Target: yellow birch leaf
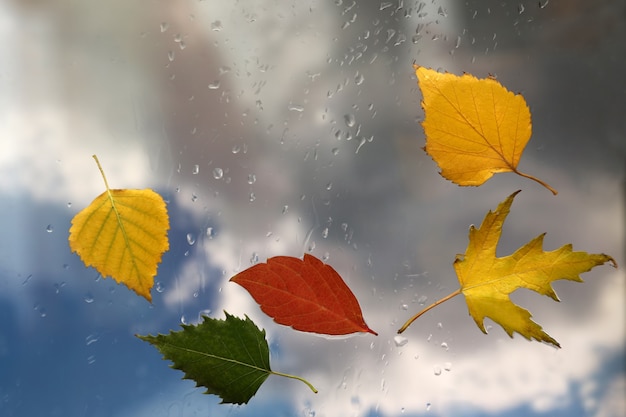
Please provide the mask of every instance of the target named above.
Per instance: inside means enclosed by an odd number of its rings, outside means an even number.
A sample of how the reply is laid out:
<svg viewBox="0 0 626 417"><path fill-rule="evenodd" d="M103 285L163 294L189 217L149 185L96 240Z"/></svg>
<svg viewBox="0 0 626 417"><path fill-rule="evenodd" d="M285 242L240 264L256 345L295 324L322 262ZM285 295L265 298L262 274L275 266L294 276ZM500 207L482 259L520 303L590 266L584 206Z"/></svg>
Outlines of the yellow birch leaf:
<svg viewBox="0 0 626 417"><path fill-rule="evenodd" d="M464 255L457 255L454 266L461 288L429 306L408 320L398 332L402 332L418 317L435 306L461 293L465 296L469 312L482 332L487 333L483 323L486 316L503 327L507 334L512 337L515 331L527 339L541 341L560 347L558 342L542 330L541 326L531 320L531 313L512 302L508 295L520 288L525 288L559 301L551 282L562 279L583 282L579 275L607 262L617 267L615 260L607 254L589 254L585 252L574 252L571 243L552 251L543 251L543 234L539 235L510 255L498 258L496 252L503 225L515 197L520 191L516 191L500 204L494 212L488 212L479 228L470 227L468 246Z"/></svg>
<svg viewBox="0 0 626 417"><path fill-rule="evenodd" d="M519 171L517 167L523 151L531 136L531 118L530 111L523 97L519 94L513 94L492 77L478 79L469 74L458 76L448 73L440 73L434 70L414 65L418 81L423 97L422 105L425 115L422 125L426 138L425 150L439 166L443 177L461 186L479 186L488 180L494 173L511 172L538 182L556 195L557 191L544 182L532 176Z"/></svg>
<svg viewBox="0 0 626 417"><path fill-rule="evenodd" d="M73 218L69 238L69 244L72 251L77 253L86 266L92 266L104 277L110 276L116 281L123 284L151 302L150 291L154 283L154 278L163 253L170 248L167 236L169 220L165 203L161 196L150 189L110 189L104 173L96 156L94 157L105 183L106 191L94 199L92 203Z"/></svg>

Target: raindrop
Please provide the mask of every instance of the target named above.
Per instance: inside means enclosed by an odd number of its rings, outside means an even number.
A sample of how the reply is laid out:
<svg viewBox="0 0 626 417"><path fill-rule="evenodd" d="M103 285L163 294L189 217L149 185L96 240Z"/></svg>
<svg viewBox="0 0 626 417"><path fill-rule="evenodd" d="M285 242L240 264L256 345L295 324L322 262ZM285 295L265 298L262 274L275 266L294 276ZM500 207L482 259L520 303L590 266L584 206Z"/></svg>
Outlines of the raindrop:
<svg viewBox="0 0 626 417"><path fill-rule="evenodd" d="M92 344L97 342L99 340L99 336L96 334L91 334L87 336L85 340L85 344L88 346Z"/></svg>
<svg viewBox="0 0 626 417"><path fill-rule="evenodd" d="M168 59L171 63L174 60L175 56L175 52L173 51L168 51Z"/></svg>
<svg viewBox="0 0 626 417"><path fill-rule="evenodd" d="M329 231L328 227L327 227L322 230L322 234L321 234L324 239L326 239L328 236Z"/></svg>
<svg viewBox="0 0 626 417"><path fill-rule="evenodd" d="M355 126L356 122L356 119L354 115L352 114L345 114L344 117L345 124L349 127L351 127Z"/></svg>
<svg viewBox="0 0 626 417"><path fill-rule="evenodd" d="M162 283L157 281L155 287L156 291L159 293L163 293L165 288L164 287Z"/></svg>
<svg viewBox="0 0 626 417"><path fill-rule="evenodd" d="M420 40L422 37L422 35L414 35L412 38L412 42L415 44L417 44Z"/></svg>
<svg viewBox="0 0 626 417"><path fill-rule="evenodd" d="M327 183L327 184L325 188L327 189L325 190L331 190L333 186L333 184L334 183L331 182Z"/></svg>
<svg viewBox="0 0 626 417"><path fill-rule="evenodd" d="M539 3L539 7L543 9L544 8L548 5L549 1L550 0L540 0Z"/></svg>
<svg viewBox="0 0 626 417"><path fill-rule="evenodd" d="M91 293L87 293L84 297L84 301L89 304L93 303L94 301L94 299Z"/></svg>
<svg viewBox="0 0 626 417"><path fill-rule="evenodd" d="M379 10L381 11L393 6L393 3L389 2L384 2L380 4L380 6Z"/></svg>
<svg viewBox="0 0 626 417"><path fill-rule="evenodd" d="M442 342L440 346L442 346L440 347L447 351L449 350L449 347L447 343L446 342Z"/></svg>
<svg viewBox="0 0 626 417"><path fill-rule="evenodd" d="M216 80L208 84L208 88L212 90L215 90L220 88L220 80Z"/></svg>
<svg viewBox="0 0 626 417"><path fill-rule="evenodd" d="M520 15L521 14L525 11L525 9L524 5L520 3L518 7L518 11Z"/></svg>
<svg viewBox="0 0 626 417"><path fill-rule="evenodd" d="M215 232L213 228L214 227L207 227L206 231L206 235L209 239L213 239L215 236Z"/></svg>
<svg viewBox="0 0 626 417"><path fill-rule="evenodd" d="M87 357L87 363L90 365L94 363L95 363L96 359L95 361L95 355L91 355Z"/></svg>
<svg viewBox="0 0 626 417"><path fill-rule="evenodd" d="M441 375L442 371L441 367L437 365L436 364L433 368L433 372L435 376L437 376Z"/></svg>
<svg viewBox="0 0 626 417"><path fill-rule="evenodd" d="M198 164L197 164L195 165L194 166L192 172L193 175L195 175L199 174L199 169L200 169Z"/></svg>
<svg viewBox="0 0 626 417"><path fill-rule="evenodd" d="M256 175L254 174L249 174L248 177L248 181L247 179L248 184L252 185L253 184L256 182Z"/></svg>
<svg viewBox="0 0 626 417"><path fill-rule="evenodd" d="M302 105L296 104L290 104L288 107L288 109L289 111L302 112L304 111L304 107Z"/></svg>
<svg viewBox="0 0 626 417"><path fill-rule="evenodd" d="M255 193L251 192L249 195L249 200L250 202L254 202L256 200L256 196Z"/></svg>
<svg viewBox="0 0 626 417"><path fill-rule="evenodd" d="M250 259L250 264L254 265L254 264L258 263L259 259L259 257L258 253L254 252L253 252Z"/></svg>
<svg viewBox="0 0 626 417"><path fill-rule="evenodd" d="M221 31L223 28L222 24L220 20L217 20L211 23L211 30L216 31Z"/></svg>
<svg viewBox="0 0 626 417"><path fill-rule="evenodd" d="M447 12L441 5L438 9L438 14L443 17L447 17Z"/></svg>
<svg viewBox="0 0 626 417"><path fill-rule="evenodd" d="M69 208L72 206L72 202L68 202L67 205L68 209Z"/></svg>
<svg viewBox="0 0 626 417"><path fill-rule="evenodd" d="M64 282L60 282L62 283L55 283L54 286L56 295L57 294L59 294L61 289L62 288L67 284Z"/></svg>
<svg viewBox="0 0 626 417"><path fill-rule="evenodd" d="M401 304L400 309L402 310L406 310L404 311L408 310L408 305L406 304Z"/></svg>
<svg viewBox="0 0 626 417"><path fill-rule="evenodd" d="M451 362L446 362L445 364L444 362L444 367L443 369L448 372L451 371L452 367L452 366Z"/></svg>
<svg viewBox="0 0 626 417"><path fill-rule="evenodd" d="M289 206L288 205L284 205L282 209L282 214L286 214L288 212L289 208Z"/></svg>
<svg viewBox="0 0 626 417"><path fill-rule="evenodd" d="M420 296L417 301L419 305L421 305L423 306L426 302L428 298L427 296L423 295L424 296Z"/></svg>
<svg viewBox="0 0 626 417"><path fill-rule="evenodd" d="M224 175L223 169L217 167L213 169L213 176L215 179L219 179L223 178L223 173Z"/></svg>
<svg viewBox="0 0 626 417"><path fill-rule="evenodd" d="M313 252L316 246L316 245L315 241L312 241L308 247L308 252Z"/></svg>
<svg viewBox="0 0 626 417"><path fill-rule="evenodd" d="M197 201L198 197L195 193L192 193L191 200L193 202Z"/></svg>
<svg viewBox="0 0 626 417"><path fill-rule="evenodd" d="M357 72L355 76L354 81L356 85L362 85L365 79L363 75L358 72Z"/></svg>
<svg viewBox="0 0 626 417"><path fill-rule="evenodd" d="M429 402L427 403L426 404L426 411L429 411L431 408L431 403Z"/></svg>
<svg viewBox="0 0 626 417"><path fill-rule="evenodd" d="M337 156L339 152L339 148L333 148L331 151L332 154L336 156L336 154Z"/></svg>
<svg viewBox="0 0 626 417"><path fill-rule="evenodd" d="M401 347L407 344L408 343L408 339L405 337L398 335L394 337L394 342L397 347Z"/></svg>
<svg viewBox="0 0 626 417"><path fill-rule="evenodd" d="M188 233L186 236L187 242L190 246L191 245L195 244L196 241L195 237L192 233Z"/></svg>
<svg viewBox="0 0 626 417"><path fill-rule="evenodd" d="M169 26L169 23L165 22L162 22L160 25L160 29L161 33L162 33L168 30Z"/></svg>
<svg viewBox="0 0 626 417"><path fill-rule="evenodd" d="M180 320L181 324L187 325L185 324L187 324L186 319L184 315L181 315Z"/></svg>
<svg viewBox="0 0 626 417"><path fill-rule="evenodd" d="M48 224L46 228L46 232L51 233L52 233L54 229L52 225L50 224Z"/></svg>

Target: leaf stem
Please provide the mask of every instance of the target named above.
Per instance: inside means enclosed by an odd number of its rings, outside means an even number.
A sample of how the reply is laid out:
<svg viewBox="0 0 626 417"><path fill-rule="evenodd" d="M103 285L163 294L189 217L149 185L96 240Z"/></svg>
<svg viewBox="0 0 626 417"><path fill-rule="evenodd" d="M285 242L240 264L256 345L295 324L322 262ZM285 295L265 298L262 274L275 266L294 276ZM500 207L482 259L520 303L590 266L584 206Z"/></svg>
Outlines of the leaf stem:
<svg viewBox="0 0 626 417"><path fill-rule="evenodd" d="M313 392L317 394L318 390L309 382L303 378L298 376L293 375L279 372L275 371L270 371L270 373L275 375L293 379L298 380L306 384Z"/></svg>
<svg viewBox="0 0 626 417"><path fill-rule="evenodd" d="M461 293L461 289L459 288L454 292L435 302L422 310L413 316L403 324L403 326L396 332L399 334L403 333L414 321L428 311L440 304L448 300Z"/></svg>
<svg viewBox="0 0 626 417"><path fill-rule="evenodd" d="M540 184L549 190L554 194L552 195L557 195L558 193L556 190L549 185L543 181L531 175L527 174L526 174L515 169L514 168L514 172L519 175L526 178L530 179Z"/></svg>
<svg viewBox="0 0 626 417"><path fill-rule="evenodd" d="M95 160L99 170L100 170L102 178L103 178L106 188L110 196L110 188L106 177L102 167L97 156L95 154L93 155L92 156L94 160Z"/></svg>

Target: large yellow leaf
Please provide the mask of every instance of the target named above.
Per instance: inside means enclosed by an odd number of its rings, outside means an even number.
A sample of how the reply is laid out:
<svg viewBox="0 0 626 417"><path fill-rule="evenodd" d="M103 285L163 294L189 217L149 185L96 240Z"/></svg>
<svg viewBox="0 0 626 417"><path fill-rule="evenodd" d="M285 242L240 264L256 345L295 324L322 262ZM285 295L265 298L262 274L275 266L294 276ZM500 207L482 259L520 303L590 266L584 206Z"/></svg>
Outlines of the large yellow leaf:
<svg viewBox="0 0 626 417"><path fill-rule="evenodd" d="M464 256L458 256L454 265L461 287L460 291L465 296L469 311L479 328L486 333L483 323L484 318L488 317L502 326L510 337L516 332L529 339L547 342L559 347L558 342L542 330L541 326L532 321L530 312L516 305L510 300L509 295L518 288L526 288L548 296L556 301L560 301L550 283L556 280L562 279L583 282L579 275L607 262L616 263L612 257L604 254L589 254L585 252L573 252L571 243L553 251L543 251L542 247L544 234L538 236L507 257L496 258L496 249L501 233L503 224L518 191L499 204L495 212L489 211L478 230L472 225L469 234L469 243Z"/></svg>
<svg viewBox="0 0 626 417"><path fill-rule="evenodd" d="M69 238L69 244L72 251L77 253L86 266L93 266L103 277L110 276L116 281L125 285L151 302L150 290L153 286L158 264L164 252L169 249L167 234L169 227L169 221L165 203L161 196L149 189L138 190L134 189L110 189L103 171L96 156L94 157L105 181L106 191L94 199L92 203L73 218Z"/></svg>
<svg viewBox="0 0 626 417"><path fill-rule="evenodd" d="M538 182L555 194L558 193L546 183L517 169L522 153L531 136L531 117L529 109L523 97L509 91L493 78L478 79L468 73L460 77L449 73L442 73L415 65L414 66L423 98L422 106L426 115L422 124L426 137L425 150L439 166L443 177L461 186L479 186L489 179L494 173L512 172Z"/></svg>
<svg viewBox="0 0 626 417"><path fill-rule="evenodd" d="M585 252L574 252L571 243L553 251L542 251L544 233L533 239L512 254L504 257L496 258L496 248L500 238L503 224L518 191L499 204L495 212L489 211L479 228L470 227L468 246L464 255L457 255L454 265L460 284L460 289L427 307L407 321L397 333L402 333L413 321L432 308L461 293L465 296L470 314L480 329L487 334L483 321L486 316L503 327L510 337L516 332L527 338L549 343L560 348L558 342L542 330L541 326L531 320L530 312L513 303L508 296L519 288L529 289L560 301L550 283L562 279L583 282L579 275L607 262L617 267L615 260L607 254L589 254Z"/></svg>

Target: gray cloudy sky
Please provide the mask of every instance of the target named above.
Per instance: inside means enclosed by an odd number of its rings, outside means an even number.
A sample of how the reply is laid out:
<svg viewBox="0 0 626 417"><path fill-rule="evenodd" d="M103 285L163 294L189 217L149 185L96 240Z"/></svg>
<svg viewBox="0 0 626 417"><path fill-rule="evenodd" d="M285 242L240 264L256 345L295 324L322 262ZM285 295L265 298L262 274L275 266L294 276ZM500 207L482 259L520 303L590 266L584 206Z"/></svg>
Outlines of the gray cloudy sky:
<svg viewBox="0 0 626 417"><path fill-rule="evenodd" d="M571 242L576 250L612 254L621 266L624 262L624 222L626 71L624 2L472 2L236 2L59 2L13 1L0 5L0 32L6 40L0 64L0 182L2 235L0 250L0 402L1 415L278 415L298 416L503 415L566 415L615 416L624 414L624 272L604 265L582 276L586 283L555 283L561 303L521 290L513 296L564 347L560 350L507 335L490 321L490 334L483 335L468 315L464 300L459 296L424 315L398 340L395 331L414 312L458 288L451 261L466 249L469 224L480 224L486 212L519 188L497 252L504 256L544 231L546 250ZM523 93L533 116L533 134L519 168L545 180L560 192L556 198L537 184L511 174L498 175L479 188L460 188L439 177L435 163L423 151L420 98L412 63L460 74L493 75L510 90ZM66 241L70 218L103 190L101 177L90 155L97 153L113 188L156 188L168 201L172 217L171 248L161 264L152 306L109 279L100 279L70 254ZM202 312L221 318L223 309L237 315L247 314L268 332L274 369L304 376L321 390L316 396L298 382L271 377L246 407L222 406L160 360L157 351L134 339L133 333L165 333L182 321L195 323ZM227 281L235 273L275 255L301 256L305 251L324 259L342 275L359 300L367 323L380 334L332 339L296 332L267 318L243 289Z"/></svg>

